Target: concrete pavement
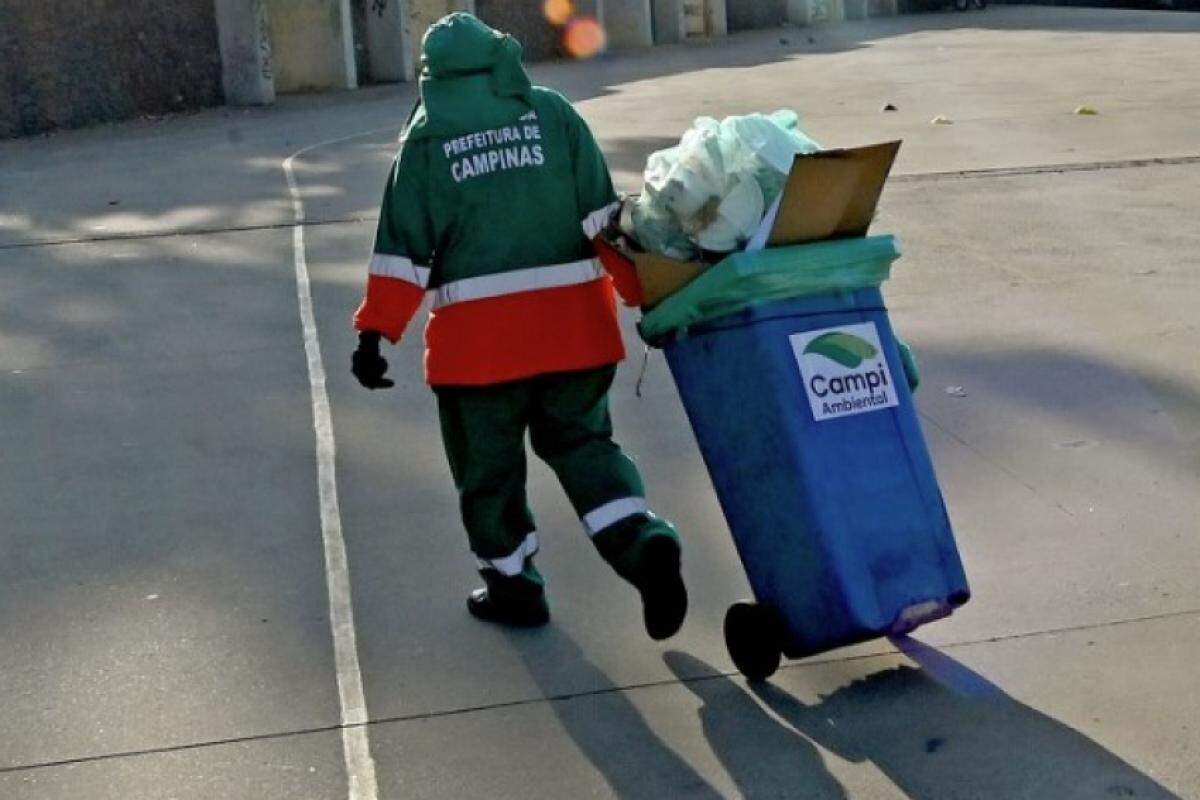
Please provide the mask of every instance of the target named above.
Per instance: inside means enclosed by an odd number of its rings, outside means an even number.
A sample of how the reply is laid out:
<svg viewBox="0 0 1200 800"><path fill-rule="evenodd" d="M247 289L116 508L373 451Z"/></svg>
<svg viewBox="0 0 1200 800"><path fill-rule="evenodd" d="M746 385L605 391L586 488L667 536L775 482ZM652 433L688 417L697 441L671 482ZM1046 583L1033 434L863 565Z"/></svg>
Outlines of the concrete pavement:
<svg viewBox="0 0 1200 800"><path fill-rule="evenodd" d="M510 634L478 626L461 608L473 578L439 441L431 394L419 383L419 336L389 354L400 382L393 393L362 392L344 368L378 194L411 93L404 87L285 101L277 111L222 112L0 144L0 554L0 699L0 797L334 798L347 796L318 518L309 393L296 313L290 202L279 165L286 155L324 141L297 162L314 299L338 445L339 489L380 797L718 797L1186 797L1200 794L1200 698L1191 672L1200 650L1200 371L1198 367L1200 110L1189 75L1200 73L1200 16L1020 7L735 36L723 44L670 47L589 64L539 65L535 76L580 100L624 188L633 189L646 152L672 143L693 116L796 106L814 136L830 146L904 137L900 174L888 187L877 228L899 234L906 252L887 291L895 322L923 361L922 415L976 596L957 616L917 633L930 647L903 655L885 641L795 664L758 691L734 677L719 634L724 607L748 591L662 358L651 358L642 398L634 397L638 359L622 367L613 401L620 438L646 470L653 503L685 531L694 609L684 632L663 649L644 640L635 597L600 566L547 469L534 467L530 489L544 537L556 624L545 632ZM1071 115L1084 102L1101 116Z"/></svg>

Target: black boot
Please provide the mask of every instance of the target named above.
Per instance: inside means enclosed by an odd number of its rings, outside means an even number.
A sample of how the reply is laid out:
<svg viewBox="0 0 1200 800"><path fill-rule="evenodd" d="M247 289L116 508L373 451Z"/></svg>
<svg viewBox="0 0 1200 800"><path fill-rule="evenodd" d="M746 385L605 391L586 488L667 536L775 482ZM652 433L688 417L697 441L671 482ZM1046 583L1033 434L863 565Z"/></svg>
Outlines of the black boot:
<svg viewBox="0 0 1200 800"><path fill-rule="evenodd" d="M641 596L645 628L649 636L656 641L668 639L679 631L687 614L688 597L681 573L681 551L678 541L672 536L655 536L644 544L639 555L638 579L634 582Z"/></svg>
<svg viewBox="0 0 1200 800"><path fill-rule="evenodd" d="M547 624L550 618L548 603L543 595L525 598L497 600L486 587L480 587L468 595L467 604L468 611L477 618L488 622L515 627L537 627Z"/></svg>

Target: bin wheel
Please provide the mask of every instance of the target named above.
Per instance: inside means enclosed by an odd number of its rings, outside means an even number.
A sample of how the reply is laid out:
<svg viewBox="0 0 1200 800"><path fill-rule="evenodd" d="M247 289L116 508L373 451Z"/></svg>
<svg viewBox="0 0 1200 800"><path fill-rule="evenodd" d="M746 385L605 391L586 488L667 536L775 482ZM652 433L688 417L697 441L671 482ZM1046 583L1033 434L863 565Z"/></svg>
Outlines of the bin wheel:
<svg viewBox="0 0 1200 800"><path fill-rule="evenodd" d="M765 680L775 673L780 664L782 655L779 644L777 626L773 614L768 608L749 601L741 601L734 604L728 609L724 623L724 635L727 648L738 670L748 679L754 681Z"/></svg>
<svg viewBox="0 0 1200 800"><path fill-rule="evenodd" d="M971 0L954 0L953 4L956 11L960 11L961 12L969 10Z"/></svg>

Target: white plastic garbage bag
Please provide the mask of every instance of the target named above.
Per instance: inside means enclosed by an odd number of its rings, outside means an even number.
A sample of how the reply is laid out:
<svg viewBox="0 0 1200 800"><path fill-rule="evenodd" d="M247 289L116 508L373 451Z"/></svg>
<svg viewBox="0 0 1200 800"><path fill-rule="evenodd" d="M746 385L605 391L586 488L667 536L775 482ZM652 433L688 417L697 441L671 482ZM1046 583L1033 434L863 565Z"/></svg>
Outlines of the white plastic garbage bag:
<svg viewBox="0 0 1200 800"><path fill-rule="evenodd" d="M694 240L702 249L718 252L732 252L753 235L763 215L765 204L763 190L753 176L742 176L720 202L716 209L716 217L695 234Z"/></svg>
<svg viewBox="0 0 1200 800"><path fill-rule="evenodd" d="M756 114L727 118L721 122L709 117L697 118L678 146L652 154L646 163L644 188L631 213L634 237L647 250L682 259L694 258L700 249L726 253L742 248L760 226L764 212L781 193L795 154L817 151L820 147L800 130L796 112L781 110L770 115Z"/></svg>

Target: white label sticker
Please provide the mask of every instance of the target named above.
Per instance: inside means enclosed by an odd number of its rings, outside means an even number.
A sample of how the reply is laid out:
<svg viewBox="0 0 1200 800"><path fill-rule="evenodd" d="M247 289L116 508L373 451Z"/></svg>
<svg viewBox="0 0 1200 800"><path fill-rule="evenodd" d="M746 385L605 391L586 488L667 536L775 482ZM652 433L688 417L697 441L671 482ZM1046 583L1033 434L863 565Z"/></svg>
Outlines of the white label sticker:
<svg viewBox="0 0 1200 800"><path fill-rule="evenodd" d="M867 322L793 334L789 338L799 366L814 419L818 421L874 411L896 406L899 402L875 324Z"/></svg>

